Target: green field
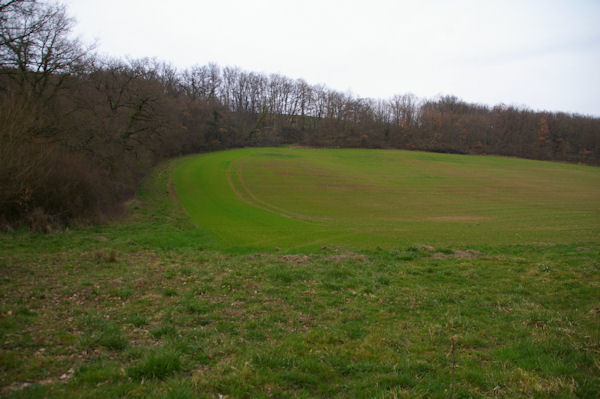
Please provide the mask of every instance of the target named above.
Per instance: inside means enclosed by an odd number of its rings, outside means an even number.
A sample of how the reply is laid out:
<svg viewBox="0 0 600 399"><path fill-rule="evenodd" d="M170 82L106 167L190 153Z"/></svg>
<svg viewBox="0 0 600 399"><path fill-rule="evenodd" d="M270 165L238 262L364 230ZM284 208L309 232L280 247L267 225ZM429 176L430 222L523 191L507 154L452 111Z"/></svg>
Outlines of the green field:
<svg viewBox="0 0 600 399"><path fill-rule="evenodd" d="M564 243L597 240L600 236L600 169L592 167L507 158L438 154L390 150L275 149L269 148L218 152L189 158L175 171L174 178L177 194L192 220L201 228L213 234L215 243L226 248L272 249L276 247L291 251L311 251L323 246L344 246L355 249L388 248L417 244L460 247L464 246L530 243Z"/></svg>
<svg viewBox="0 0 600 399"><path fill-rule="evenodd" d="M143 183L136 198L128 203L130 215L102 226L80 226L47 235L24 231L0 234L0 397L6 398L458 398L600 398L600 313L599 168L493 157L474 157L397 151L270 149L226 151L173 160L160 165Z"/></svg>

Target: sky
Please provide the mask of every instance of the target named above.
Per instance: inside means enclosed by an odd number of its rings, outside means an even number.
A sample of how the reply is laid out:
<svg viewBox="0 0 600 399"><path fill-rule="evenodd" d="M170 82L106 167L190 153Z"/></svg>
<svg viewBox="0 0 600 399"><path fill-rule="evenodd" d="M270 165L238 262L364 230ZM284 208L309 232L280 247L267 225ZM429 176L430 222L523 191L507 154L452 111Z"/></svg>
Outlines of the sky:
<svg viewBox="0 0 600 399"><path fill-rule="evenodd" d="M412 93L422 98L431 98L440 95L454 95L466 101L490 105L503 103L538 110L570 112L600 117L600 0L422 0L340 0L65 0L69 13L77 20L73 33L87 42L97 41L97 52L119 58L153 57L169 62L180 69L212 63L268 74L277 73L363 97L388 98L396 94Z"/></svg>

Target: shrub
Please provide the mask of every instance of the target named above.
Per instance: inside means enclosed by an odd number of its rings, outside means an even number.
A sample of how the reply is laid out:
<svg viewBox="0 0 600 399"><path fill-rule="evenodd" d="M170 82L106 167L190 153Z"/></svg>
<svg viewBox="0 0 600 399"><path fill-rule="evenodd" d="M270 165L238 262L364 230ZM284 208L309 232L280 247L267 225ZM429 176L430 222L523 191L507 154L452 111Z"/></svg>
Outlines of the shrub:
<svg viewBox="0 0 600 399"><path fill-rule="evenodd" d="M121 209L119 204L123 198L123 189L109 179L108 175L102 172L98 164L74 150L61 144L50 122L44 119L43 113L33 105L8 96L0 99L0 225L6 231L13 227L26 226L37 232L47 233L76 221L99 221Z"/></svg>

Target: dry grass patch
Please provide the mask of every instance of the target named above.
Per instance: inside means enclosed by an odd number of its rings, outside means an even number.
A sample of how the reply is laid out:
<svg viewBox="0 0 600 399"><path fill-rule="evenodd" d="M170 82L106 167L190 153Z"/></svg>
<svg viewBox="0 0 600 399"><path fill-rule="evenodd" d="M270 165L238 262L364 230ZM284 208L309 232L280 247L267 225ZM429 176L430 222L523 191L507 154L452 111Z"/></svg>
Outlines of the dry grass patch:
<svg viewBox="0 0 600 399"><path fill-rule="evenodd" d="M350 262L360 263L364 263L368 261L368 256L362 254L350 253L344 253L336 255L328 256L326 259L335 263Z"/></svg>

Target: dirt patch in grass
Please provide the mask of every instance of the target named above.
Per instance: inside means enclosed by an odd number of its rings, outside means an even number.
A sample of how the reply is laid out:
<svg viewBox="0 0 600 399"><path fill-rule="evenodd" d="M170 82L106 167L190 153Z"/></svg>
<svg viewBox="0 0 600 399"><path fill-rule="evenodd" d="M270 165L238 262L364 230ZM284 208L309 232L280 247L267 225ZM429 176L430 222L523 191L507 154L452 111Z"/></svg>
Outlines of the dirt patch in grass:
<svg viewBox="0 0 600 399"><path fill-rule="evenodd" d="M468 250L454 250L450 253L437 252L433 254L433 259L445 259L453 257L456 259L473 259L477 258L481 255L480 251L470 249Z"/></svg>
<svg viewBox="0 0 600 399"><path fill-rule="evenodd" d="M347 262L349 261L359 263L364 263L368 261L368 257L365 255L353 253L343 253L345 254L341 254L327 257L328 260L333 262L336 263Z"/></svg>
<svg viewBox="0 0 600 399"><path fill-rule="evenodd" d="M493 218L484 216L466 215L456 215L452 216L448 216L428 217L421 220L427 221L442 222L477 222L493 220L491 219Z"/></svg>
<svg viewBox="0 0 600 399"><path fill-rule="evenodd" d="M577 247L577 251L581 252L586 251L593 251L594 249L595 248L587 247Z"/></svg>
<svg viewBox="0 0 600 399"><path fill-rule="evenodd" d="M435 216L422 218L416 217L405 217L379 218L378 220L390 221L399 222L446 222L467 223L484 222L489 221L495 219L487 216L465 215L453 215L451 216Z"/></svg>
<svg viewBox="0 0 600 399"><path fill-rule="evenodd" d="M293 255L285 255L281 257L281 260L289 264L297 265L299 264L303 264L307 263L310 259L309 256L302 254L297 254Z"/></svg>
<svg viewBox="0 0 600 399"><path fill-rule="evenodd" d="M465 251L455 250L453 256L458 259L472 259L476 258L481 255L481 252L476 250L467 250Z"/></svg>

